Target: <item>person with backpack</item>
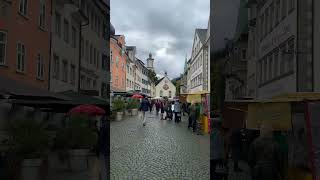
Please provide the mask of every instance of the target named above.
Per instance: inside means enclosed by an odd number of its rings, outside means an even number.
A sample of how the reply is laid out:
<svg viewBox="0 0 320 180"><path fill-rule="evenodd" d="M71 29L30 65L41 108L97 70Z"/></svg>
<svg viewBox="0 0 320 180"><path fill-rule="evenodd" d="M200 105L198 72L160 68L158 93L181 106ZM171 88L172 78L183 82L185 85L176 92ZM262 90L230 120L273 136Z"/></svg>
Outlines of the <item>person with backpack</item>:
<svg viewBox="0 0 320 180"><path fill-rule="evenodd" d="M174 104L174 108L175 118L175 122L178 123L181 121L181 106L179 100L177 100Z"/></svg>
<svg viewBox="0 0 320 180"><path fill-rule="evenodd" d="M144 99L143 99L140 105L139 111L142 113L142 116L143 126L147 125L146 124L145 114L149 109L149 102L147 98L146 98Z"/></svg>

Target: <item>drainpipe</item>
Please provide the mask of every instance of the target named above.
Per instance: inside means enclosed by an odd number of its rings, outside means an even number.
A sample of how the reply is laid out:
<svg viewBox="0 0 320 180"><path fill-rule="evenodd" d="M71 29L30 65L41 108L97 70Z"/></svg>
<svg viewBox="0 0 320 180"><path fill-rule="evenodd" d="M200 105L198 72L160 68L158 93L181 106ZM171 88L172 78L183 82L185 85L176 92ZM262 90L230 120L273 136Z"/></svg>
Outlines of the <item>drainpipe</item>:
<svg viewBox="0 0 320 180"><path fill-rule="evenodd" d="M50 25L50 29L49 33L50 31L49 44L49 60L48 75L48 91L50 91L51 85L50 87L51 79L51 70L52 54L52 28ZM50 18L51 22L52 22L53 10L53 0L49 1L51 2L51 6L50 10L51 20ZM50 23L52 24L54 23Z"/></svg>
<svg viewBox="0 0 320 180"><path fill-rule="evenodd" d="M82 31L82 27L84 27L88 25L89 23L89 19L86 24L82 24L80 21L79 28L79 56L78 71L78 94L80 94L80 89L81 89L80 85L81 79L81 57L82 59L81 55L82 49L81 43Z"/></svg>

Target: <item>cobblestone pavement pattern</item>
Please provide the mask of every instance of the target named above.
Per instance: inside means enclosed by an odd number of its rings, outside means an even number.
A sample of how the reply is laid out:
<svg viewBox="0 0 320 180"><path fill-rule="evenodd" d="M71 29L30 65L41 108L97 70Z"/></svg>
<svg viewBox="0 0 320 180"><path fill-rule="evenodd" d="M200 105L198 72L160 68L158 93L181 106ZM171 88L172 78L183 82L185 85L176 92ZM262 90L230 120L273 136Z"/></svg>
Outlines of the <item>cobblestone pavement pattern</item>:
<svg viewBox="0 0 320 180"><path fill-rule="evenodd" d="M160 116L146 112L147 121L147 125L143 128L142 123L138 116L130 117L118 122L111 122L110 148L110 162L111 180L151 180L155 179L172 180L203 180L210 180L210 175L209 171L210 167L210 148L209 150L210 142L209 135L195 135L192 131L187 129L187 119L183 118L181 124L176 124L172 121L160 120Z"/></svg>

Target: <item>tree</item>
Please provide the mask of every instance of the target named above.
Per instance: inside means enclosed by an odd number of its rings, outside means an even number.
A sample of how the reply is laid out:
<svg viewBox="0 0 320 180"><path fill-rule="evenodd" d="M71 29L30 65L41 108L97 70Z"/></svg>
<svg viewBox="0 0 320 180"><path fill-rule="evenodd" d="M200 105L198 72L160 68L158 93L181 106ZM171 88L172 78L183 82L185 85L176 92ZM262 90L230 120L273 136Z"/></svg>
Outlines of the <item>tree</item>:
<svg viewBox="0 0 320 180"><path fill-rule="evenodd" d="M150 82L155 84L158 80L158 78L156 74L153 70L149 70L148 73L148 77L150 81Z"/></svg>

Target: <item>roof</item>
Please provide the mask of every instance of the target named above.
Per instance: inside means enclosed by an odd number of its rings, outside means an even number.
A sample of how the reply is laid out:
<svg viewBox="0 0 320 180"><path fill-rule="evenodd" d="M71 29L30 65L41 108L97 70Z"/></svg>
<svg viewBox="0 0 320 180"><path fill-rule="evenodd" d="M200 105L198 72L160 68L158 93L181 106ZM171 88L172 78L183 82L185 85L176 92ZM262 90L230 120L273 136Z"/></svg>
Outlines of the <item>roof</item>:
<svg viewBox="0 0 320 180"><path fill-rule="evenodd" d="M196 33L198 34L199 38L202 43L205 43L207 35L207 29L196 29Z"/></svg>
<svg viewBox="0 0 320 180"><path fill-rule="evenodd" d="M155 84L156 86L166 77L162 77L162 78L158 80Z"/></svg>

